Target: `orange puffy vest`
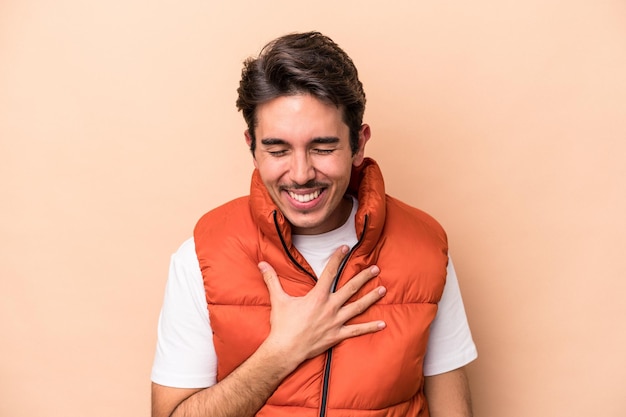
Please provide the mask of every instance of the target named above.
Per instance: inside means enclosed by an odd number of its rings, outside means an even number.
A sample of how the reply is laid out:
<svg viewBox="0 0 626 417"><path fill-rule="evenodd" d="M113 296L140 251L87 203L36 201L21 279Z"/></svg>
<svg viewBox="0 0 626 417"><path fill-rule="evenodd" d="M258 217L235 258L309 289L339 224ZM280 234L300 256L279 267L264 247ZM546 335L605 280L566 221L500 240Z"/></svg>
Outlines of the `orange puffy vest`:
<svg viewBox="0 0 626 417"><path fill-rule="evenodd" d="M351 322L384 320L387 326L383 331L345 340L323 354L306 361L284 380L257 415L277 417L429 416L423 390L423 365L430 325L435 316L445 283L447 260L447 242L445 232L432 217L385 194L382 174L374 160L366 159L361 166L353 169L348 193L357 196L359 203L355 221L359 242L351 251L335 285L339 288L368 265L377 264L381 270L380 274L365 285L355 297L359 297L381 285L387 288L387 295ZM203 277L218 364L217 379L221 380L249 357L269 334L270 303L268 290L256 266L262 259L274 267L286 292L294 296L305 295L315 284L315 273L292 243L289 224L274 204L255 169L252 178L250 196L234 200L205 214L195 228L194 237L197 254Z"/></svg>

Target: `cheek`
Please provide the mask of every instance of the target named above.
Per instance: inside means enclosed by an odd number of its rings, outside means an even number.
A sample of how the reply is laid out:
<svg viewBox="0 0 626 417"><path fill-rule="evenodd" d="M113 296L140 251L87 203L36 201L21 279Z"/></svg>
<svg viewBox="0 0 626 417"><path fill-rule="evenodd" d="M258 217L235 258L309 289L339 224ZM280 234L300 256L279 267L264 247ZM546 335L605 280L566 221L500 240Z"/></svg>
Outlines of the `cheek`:
<svg viewBox="0 0 626 417"><path fill-rule="evenodd" d="M351 159L349 160L343 158L336 160L330 160L325 164L320 169L325 175L338 181L349 181L352 166Z"/></svg>
<svg viewBox="0 0 626 417"><path fill-rule="evenodd" d="M345 154L341 151L330 154L314 155L311 158L312 163L318 171L324 171L329 173L334 172L338 172L344 170L346 163L351 163L347 159Z"/></svg>
<svg viewBox="0 0 626 417"><path fill-rule="evenodd" d="M259 169L259 172L263 181L266 186L272 185L280 181L283 174L284 174L285 170L281 163L276 162L272 163L268 163L267 161L261 161L261 163L257 162L255 166Z"/></svg>

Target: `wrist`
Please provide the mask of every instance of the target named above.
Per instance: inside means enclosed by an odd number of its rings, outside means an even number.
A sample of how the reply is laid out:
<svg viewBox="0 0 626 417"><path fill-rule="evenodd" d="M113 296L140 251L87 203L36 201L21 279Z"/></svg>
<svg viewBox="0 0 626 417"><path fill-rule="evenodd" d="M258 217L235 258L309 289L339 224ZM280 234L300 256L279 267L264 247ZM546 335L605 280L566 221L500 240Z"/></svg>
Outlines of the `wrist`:
<svg viewBox="0 0 626 417"><path fill-rule="evenodd" d="M284 378L296 369L300 364L306 360L306 356L298 352L297 348L285 346L270 336L261 344L257 351L261 360L265 363L271 366L275 370L279 377Z"/></svg>

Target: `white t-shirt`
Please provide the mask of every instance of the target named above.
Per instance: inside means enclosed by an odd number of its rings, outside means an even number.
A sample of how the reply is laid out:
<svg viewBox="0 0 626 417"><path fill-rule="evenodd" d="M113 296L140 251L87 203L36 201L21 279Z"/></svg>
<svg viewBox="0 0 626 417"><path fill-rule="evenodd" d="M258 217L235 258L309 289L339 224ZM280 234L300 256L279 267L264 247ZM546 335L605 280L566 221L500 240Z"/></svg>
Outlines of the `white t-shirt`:
<svg viewBox="0 0 626 417"><path fill-rule="evenodd" d="M151 378L153 382L161 385L180 388L204 388L216 384L217 359L214 347L202 277L195 251L193 238L186 240L171 259L169 274L162 308L159 320L157 345ZM466 365L478 356L467 321L455 271L450 258L447 269L447 278L437 314L432 324L424 365L424 375L429 376L444 373ZM341 244L352 246L357 242L354 221L357 205L355 200L352 214L344 225L330 232L318 235L293 235L294 243L319 277L331 255Z"/></svg>

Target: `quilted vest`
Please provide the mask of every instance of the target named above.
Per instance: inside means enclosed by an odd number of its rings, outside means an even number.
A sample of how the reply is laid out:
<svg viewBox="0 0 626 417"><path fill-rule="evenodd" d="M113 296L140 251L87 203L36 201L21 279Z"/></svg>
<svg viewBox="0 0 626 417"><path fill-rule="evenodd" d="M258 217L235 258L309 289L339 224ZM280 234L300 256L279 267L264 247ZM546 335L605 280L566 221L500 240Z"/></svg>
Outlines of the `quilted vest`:
<svg viewBox="0 0 626 417"><path fill-rule="evenodd" d="M282 382L257 415L275 417L314 416L335 417L429 416L423 390L423 363L431 324L444 288L447 262L447 241L445 233L435 220L423 212L385 194L382 174L374 161L368 158L353 170L348 193L357 197L359 204L355 220L358 242L348 255L348 259L338 276L336 287L340 288L355 275L369 265L377 264L382 271L353 297L358 298L382 284L388 289L386 295L362 314L352 319L351 323L384 320L388 326L382 331L342 341L325 353L304 362ZM270 304L268 290L256 266L262 259L274 267L286 292L294 296L303 296L315 285L316 277L311 267L292 244L290 225L274 204L255 169L252 177L250 195L236 199L205 214L198 223L194 232L196 250L203 278L218 364L217 379L221 380L248 358L270 333Z"/></svg>

